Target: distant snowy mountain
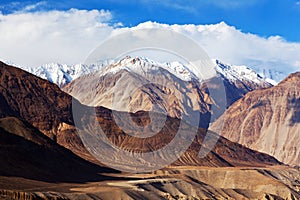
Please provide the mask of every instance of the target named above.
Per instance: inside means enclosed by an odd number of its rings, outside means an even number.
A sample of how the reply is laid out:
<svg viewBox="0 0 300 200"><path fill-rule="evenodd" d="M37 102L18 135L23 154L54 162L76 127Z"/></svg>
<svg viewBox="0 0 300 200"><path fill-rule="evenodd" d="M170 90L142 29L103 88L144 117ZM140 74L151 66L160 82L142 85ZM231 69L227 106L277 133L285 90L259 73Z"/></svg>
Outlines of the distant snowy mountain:
<svg viewBox="0 0 300 200"><path fill-rule="evenodd" d="M188 81L192 79L198 79L194 73L190 70L188 66L176 61L172 62L160 63L154 61L147 58L141 57L138 58L139 63L135 63L137 60L128 56L118 61L111 60L90 65L82 64L70 65L54 63L50 64L46 64L37 68L18 66L21 68L40 77L56 84L60 87L62 87L81 76L104 69L102 73L115 73L123 69L134 71L140 73L145 73L145 69L154 71L159 68L165 69L177 77L184 81ZM225 64L218 60L212 60L215 64L215 68L218 74L225 77L232 82L239 81L250 81L257 84L264 83L270 83L273 85L277 83L280 79L286 77L282 73L264 70L259 73L257 73L252 69L246 66L237 66Z"/></svg>
<svg viewBox="0 0 300 200"><path fill-rule="evenodd" d="M190 70L188 66L186 66L179 62L175 61L173 62L159 63L144 57L138 57L134 58L129 56L126 56L126 57L104 68L101 72L101 76L104 76L105 74L112 73L116 73L122 70L127 70L127 71L136 73L141 75L145 75L149 74L154 73L153 75L158 72L162 69L166 70L178 78L184 81L190 81L193 79L198 79L194 73Z"/></svg>
<svg viewBox="0 0 300 200"><path fill-rule="evenodd" d="M73 80L79 77L89 73L97 71L101 69L112 61L106 61L90 65L82 64L71 65L55 63L47 64L43 65L40 67L28 67L18 66L18 67L35 75L56 84L60 87L62 87L69 83Z"/></svg>
<svg viewBox="0 0 300 200"><path fill-rule="evenodd" d="M38 68L22 67L21 68L31 73L40 77L56 84L61 87L69 83L73 80L85 74L87 74L91 72L92 71L97 70L97 67L84 65L85 64L68 65L64 64L52 63L50 64L46 64Z"/></svg>
<svg viewBox="0 0 300 200"><path fill-rule="evenodd" d="M267 82L266 80L252 69L246 66L237 66L225 64L218 60L214 60L214 61L216 64L215 68L218 74L220 74L227 78L229 80L233 82L238 81L251 81L258 84Z"/></svg>
<svg viewBox="0 0 300 200"><path fill-rule="evenodd" d="M194 126L199 126L203 128L207 128L210 118L212 99L211 101L205 89L202 90L200 79L186 66L179 62L159 63L144 57L132 57L126 56L126 57L108 66L97 72L86 75L74 80L63 88L63 90L76 98L83 104L91 106L101 106L119 111L135 113L139 111L152 111L158 113L165 113L169 116L179 118L184 118L186 122L190 123ZM199 123L199 113L203 120ZM218 108L224 108L224 106L218 106Z"/></svg>

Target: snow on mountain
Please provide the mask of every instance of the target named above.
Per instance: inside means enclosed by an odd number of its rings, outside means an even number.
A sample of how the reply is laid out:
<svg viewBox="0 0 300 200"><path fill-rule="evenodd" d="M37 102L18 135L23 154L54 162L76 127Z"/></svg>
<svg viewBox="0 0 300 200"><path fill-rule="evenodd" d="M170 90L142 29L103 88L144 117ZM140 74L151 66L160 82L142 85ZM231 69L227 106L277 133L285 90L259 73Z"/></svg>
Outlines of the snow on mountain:
<svg viewBox="0 0 300 200"><path fill-rule="evenodd" d="M153 71L157 72L159 68L165 69L177 77L184 81L190 81L193 79L200 79L190 70L189 66L176 61L174 62L159 63L144 57L139 57L133 58L127 55L125 58L119 61L104 69L104 71L100 74L103 75L109 73L115 73L123 69L143 75L145 75L150 72ZM215 63L215 69L219 75L222 75L232 82L240 81L243 82L243 81L252 82L256 84L260 84L273 83L277 82L271 79L272 78L265 79L257 73L252 69L246 66L237 66L225 64L219 60L213 59L213 63Z"/></svg>
<svg viewBox="0 0 300 200"><path fill-rule="evenodd" d="M237 66L225 64L218 60L214 60L214 63L216 63L215 70L216 68L217 73L222 75L232 82L239 80L240 81L251 81L258 84L264 82L269 82L266 80L252 69L246 66Z"/></svg>
<svg viewBox="0 0 300 200"><path fill-rule="evenodd" d="M272 86L251 69L245 66L232 66L223 64L219 61L215 61L215 68L219 75L220 79L214 78L203 80L190 70L189 66L179 62L159 63L144 57L133 57L128 56L116 62L105 67L100 71L83 76L73 81L61 89L79 100L82 104L90 106L103 106L114 110L134 113L142 110L145 111L165 112L172 117L192 119L188 122L196 126L198 122L196 119L200 112L204 115L212 117L208 119L217 119L224 111L224 109L243 96L250 91L271 87ZM211 89L216 93L220 95L215 98L211 97L207 89ZM208 127L205 119L200 127ZM158 84L148 84L153 81L158 81ZM219 108L212 111L211 107L213 101L213 108ZM214 113L213 117L210 112Z"/></svg>
<svg viewBox="0 0 300 200"><path fill-rule="evenodd" d="M104 63L99 63L90 65L82 64L71 65L55 63L50 63L52 64L48 64L42 65L43 66L37 68L27 67L20 67L20 68L33 74L37 76L47 80L58 85L60 87L61 87L69 83L73 80L83 75L100 70L104 65Z"/></svg>
<svg viewBox="0 0 300 200"><path fill-rule="evenodd" d="M141 75L147 75L147 74L152 72L156 73L159 72L159 69L165 69L178 78L184 81L189 81L193 79L198 79L195 74L190 71L188 67L179 62L175 61L173 62L159 63L144 57L135 57L126 56L126 57L111 65L104 69L101 73L102 76L108 73L116 73L120 71L125 69L126 71L137 73Z"/></svg>
<svg viewBox="0 0 300 200"><path fill-rule="evenodd" d="M150 72L158 73L160 68L168 71L177 77L184 81L189 81L193 79L199 79L189 68L189 66L176 61L172 62L159 63L144 57L134 57L126 56L126 57L118 61L111 60L90 65L82 64L70 65L54 63L50 64L46 64L38 68L23 67L19 67L31 73L56 84L61 87L69 83L73 80L79 77L93 72L100 71L101 75L104 75L108 73L116 73L119 71L124 69L128 71L137 73L141 75L145 75ZM273 78L284 77L283 75L277 72L267 71L266 70L259 74L252 69L246 66L237 66L225 64L218 60L212 60L215 64L215 68L218 74L222 75L232 82L237 81L250 81L257 84L264 83L270 83L273 85L277 83ZM259 75L263 73L263 76Z"/></svg>

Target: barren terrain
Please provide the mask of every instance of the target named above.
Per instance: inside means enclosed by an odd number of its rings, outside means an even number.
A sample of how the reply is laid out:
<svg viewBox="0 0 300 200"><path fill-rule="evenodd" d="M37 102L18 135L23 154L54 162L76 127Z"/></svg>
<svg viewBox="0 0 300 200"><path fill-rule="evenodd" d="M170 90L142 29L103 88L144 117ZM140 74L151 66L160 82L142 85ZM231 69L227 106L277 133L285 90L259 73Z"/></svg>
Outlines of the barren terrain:
<svg viewBox="0 0 300 200"><path fill-rule="evenodd" d="M299 170L292 168L281 166L274 166L266 168L236 167L231 168L195 167L174 167L157 171L153 173L145 174L103 174L111 177L111 180L99 181L84 183L48 183L20 178L4 177L0 177L0 199L18 198L19 199L104 199L204 199L300 199L300 181L299 183L300 175Z"/></svg>

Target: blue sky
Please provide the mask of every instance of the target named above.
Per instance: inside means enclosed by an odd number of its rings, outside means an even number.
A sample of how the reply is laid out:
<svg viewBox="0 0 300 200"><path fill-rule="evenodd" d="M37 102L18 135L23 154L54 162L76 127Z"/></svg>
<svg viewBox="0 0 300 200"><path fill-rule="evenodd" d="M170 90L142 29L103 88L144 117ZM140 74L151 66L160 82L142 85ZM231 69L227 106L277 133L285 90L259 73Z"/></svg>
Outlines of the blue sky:
<svg viewBox="0 0 300 200"><path fill-rule="evenodd" d="M237 29L259 35L263 37L268 37L272 35L279 35L288 41L293 41L300 42L300 1L294 0L165 0L161 1L157 0L133 0L129 1L117 0L63 0L59 1L55 0L37 1L14 1L2 0L0 4L0 9L3 14L8 14L23 9L27 6L40 2L36 8L29 7L27 11L46 10L69 10L70 8L85 9L89 10L94 9L102 9L109 10L113 15L113 21L117 22L121 22L126 26L134 26L142 22L149 21L155 21L160 23L175 24L215 24L224 21L228 24L236 27Z"/></svg>
<svg viewBox="0 0 300 200"><path fill-rule="evenodd" d="M117 0L36 0L12 1L0 0L0 60L23 66L33 66L38 67L44 64L51 63L75 64L84 62L88 55L106 39L116 33L123 33L123 31L133 31L140 28L166 28L184 34L197 42L211 58L218 59L228 64L239 65L246 65L258 71L271 69L280 72L282 78L291 72L300 71L300 0L159 0L133 0L129 1Z"/></svg>

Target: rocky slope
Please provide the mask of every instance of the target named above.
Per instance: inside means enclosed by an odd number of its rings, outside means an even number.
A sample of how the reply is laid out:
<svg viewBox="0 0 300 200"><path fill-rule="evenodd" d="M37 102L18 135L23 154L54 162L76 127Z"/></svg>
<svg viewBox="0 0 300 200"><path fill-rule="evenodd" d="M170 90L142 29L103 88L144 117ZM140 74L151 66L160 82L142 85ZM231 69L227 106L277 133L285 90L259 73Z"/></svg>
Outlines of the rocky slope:
<svg viewBox="0 0 300 200"><path fill-rule="evenodd" d="M232 66L226 65L218 61L213 61L217 64L215 67L219 77L207 80L202 80L188 67L178 62L168 63L158 63L148 59L139 57L133 58L128 56L123 59L106 67L99 71L78 78L63 88L64 91L79 99L81 103L91 106L102 106L119 111L132 112L136 112L140 110L160 112L166 113L171 117L196 119L200 112L202 119L206 118L215 119L224 112L225 108L248 92L252 90L271 87L271 85L252 70L244 66ZM225 94L219 98L212 98L209 94L213 89L215 94ZM207 127L207 121L204 121L199 127ZM212 104L216 110L212 111ZM189 123L196 125L193 121ZM210 86L208 91L207 86Z"/></svg>
<svg viewBox="0 0 300 200"><path fill-rule="evenodd" d="M73 82L64 89L68 93L80 99L83 104L91 106L103 106L114 110L128 112L137 112L141 110L164 113L172 117L190 119L190 123L194 125L198 125L199 121L195 120L200 113L204 116L209 115L210 105L208 95L201 91L199 83L190 81L191 82L185 82L163 69L160 69L160 74L151 74L148 80L138 74L128 72L127 70L122 70L113 74L109 73L99 78L99 75L93 75L80 78L75 82ZM203 120L201 127L206 127L208 118L206 121ZM153 79L158 80L158 83L151 83Z"/></svg>
<svg viewBox="0 0 300 200"><path fill-rule="evenodd" d="M98 166L90 163L77 156L70 151L62 147L50 139L26 122L14 117L0 118L0 176L19 177L50 182L83 182L87 181L100 180L106 177L97 175L100 172L116 172L116 171Z"/></svg>
<svg viewBox="0 0 300 200"><path fill-rule="evenodd" d="M293 73L276 86L268 89L254 91L249 93L243 98L233 104L221 118L213 125L213 130L218 131L225 137L232 141L240 143L250 148L267 153L275 157L282 162L292 165L300 165L300 150L299 146L300 140L300 100L300 73ZM224 123L224 127L218 127L222 119Z"/></svg>
<svg viewBox="0 0 300 200"><path fill-rule="evenodd" d="M149 118L148 112L141 111L137 113L131 113L129 117L133 120L134 126L128 123L128 115L124 112L113 112L110 110L99 106L96 110L97 120L101 129L97 128L94 120L90 118L89 112L94 112L92 107L90 111L83 109L78 114L82 123L80 126L84 131L85 136L88 135L85 139L90 142L89 148L93 156L101 159L106 158L105 162L114 163L115 168L116 167L133 169L141 162L147 171L154 164L149 160L136 160L134 155L132 160L127 157L119 151L114 152L103 150L98 151L98 145L104 143L102 147L110 143L115 146L119 147L122 151L126 151L132 153L140 153L155 152L165 147L179 134L181 135L175 146L172 147L172 156L168 150L156 153L161 163L167 162L173 155L177 160L171 165L182 166L254 166L276 165L280 164L277 160L267 155L246 148L239 144L231 142L224 138L212 133L207 133L206 130L193 127L181 120L176 118L167 117L163 126L155 135L144 138L138 137L139 133L144 133L148 134L153 131L154 127ZM205 148L213 147L205 157L201 158L198 154L201 148ZM180 151L182 146L189 142L191 141L189 148L182 154L175 154ZM99 139L99 129L103 132L108 141L102 142ZM161 114L157 113L154 119L158 121L163 121L165 116ZM196 131L194 138L193 131Z"/></svg>
<svg viewBox="0 0 300 200"><path fill-rule="evenodd" d="M241 145L228 140L215 134L208 134L206 130L192 127L182 120L177 118L167 117L163 127L156 135L146 138L140 138L131 136L154 129L150 125L149 112L142 111L135 113L117 112L101 107L94 108L83 105L59 89L56 85L16 68L0 63L0 117L0 199L154 199L203 198L236 199L240 198L255 199L299 199L299 171L291 168L283 168L277 160L268 155L251 150ZM89 111L95 112L97 117L93 124L85 123L79 128L93 136L98 135L94 125L99 125L109 141L124 150L135 154L157 150L168 144L177 133L180 126L183 131L183 136L177 146L180 147L194 130L198 132L188 150L168 168L145 174L135 174L121 173L89 163L75 155L70 151L58 145L58 143L69 148L83 157L87 158L84 148L75 130L72 112L72 103L77 105L79 118L84 122L90 118ZM135 167L133 163L119 155L99 154L97 155L110 157L120 165ZM218 139L217 144L207 156L202 159L198 155L200 147L207 148ZM139 129L127 125L129 116ZM162 121L165 116L160 113L155 113L157 121ZM168 158L171 154L161 153L160 158ZM250 169L254 166L261 169ZM245 166L242 169L236 166ZM201 168L197 166L210 166ZM117 124L116 115L119 120Z"/></svg>

